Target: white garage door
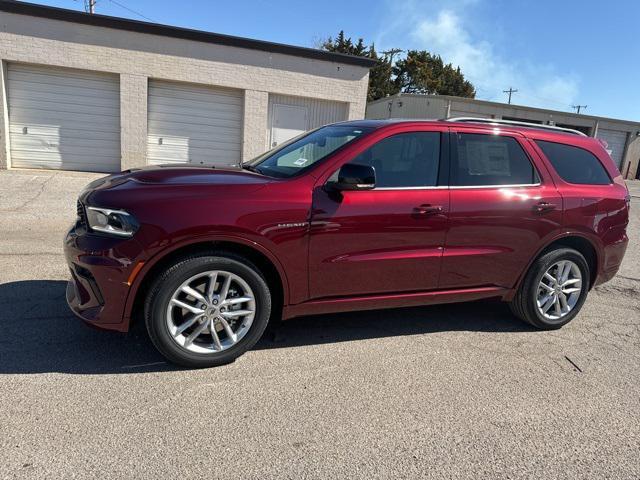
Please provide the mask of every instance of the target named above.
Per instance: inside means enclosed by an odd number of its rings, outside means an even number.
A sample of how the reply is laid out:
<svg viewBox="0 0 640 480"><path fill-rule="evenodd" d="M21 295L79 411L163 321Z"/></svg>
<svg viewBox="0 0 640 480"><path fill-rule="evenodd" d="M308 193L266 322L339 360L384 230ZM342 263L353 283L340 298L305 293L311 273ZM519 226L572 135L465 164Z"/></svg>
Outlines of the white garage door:
<svg viewBox="0 0 640 480"><path fill-rule="evenodd" d="M347 120L348 114L348 104L341 102L329 101L300 97L269 94L269 116L267 136L268 141L267 150L303 132L328 124Z"/></svg>
<svg viewBox="0 0 640 480"><path fill-rule="evenodd" d="M599 128L596 136L608 143L607 150L611 156L618 168L621 169L622 163L627 137L627 132L623 132L614 130L610 130Z"/></svg>
<svg viewBox="0 0 640 480"><path fill-rule="evenodd" d="M112 172L120 170L120 128L119 85L118 76L85 71L11 64L8 67L8 96L9 128L11 163L13 167Z"/></svg>
<svg viewBox="0 0 640 480"><path fill-rule="evenodd" d="M238 165L241 158L243 104L243 93L235 90L151 80L149 84L148 113L148 159L150 164L177 163L186 163L228 165Z"/></svg>

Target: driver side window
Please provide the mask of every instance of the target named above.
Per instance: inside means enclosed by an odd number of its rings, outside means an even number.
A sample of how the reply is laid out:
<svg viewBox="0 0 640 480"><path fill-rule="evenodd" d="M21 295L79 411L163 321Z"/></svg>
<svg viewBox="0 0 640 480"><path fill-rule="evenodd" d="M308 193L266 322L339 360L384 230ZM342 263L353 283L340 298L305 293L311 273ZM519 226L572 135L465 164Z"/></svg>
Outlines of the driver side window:
<svg viewBox="0 0 640 480"><path fill-rule="evenodd" d="M409 132L395 135L383 139L353 159L350 163L355 163L372 166L375 170L376 176L376 188L428 187L437 186L440 151L440 132Z"/></svg>

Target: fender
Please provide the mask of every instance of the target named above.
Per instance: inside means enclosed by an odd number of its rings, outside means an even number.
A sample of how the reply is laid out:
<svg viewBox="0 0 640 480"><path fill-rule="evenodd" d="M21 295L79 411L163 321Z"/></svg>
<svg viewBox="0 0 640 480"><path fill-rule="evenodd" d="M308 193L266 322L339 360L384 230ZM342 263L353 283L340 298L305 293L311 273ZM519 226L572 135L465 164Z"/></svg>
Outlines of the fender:
<svg viewBox="0 0 640 480"><path fill-rule="evenodd" d="M169 247L158 252L153 256L145 261L144 265L140 270L130 288L127 297L123 314L123 322L129 325L135 299L139 289L149 272L154 266L168 255L175 251L190 245L207 242L223 241L240 244L258 251L268 258L277 270L282 282L284 300L284 304L287 305L289 300L289 284L285 270L275 255L265 246L257 242L248 240L245 238L233 235L217 233L211 234L201 235L175 242Z"/></svg>
<svg viewBox="0 0 640 480"><path fill-rule="evenodd" d="M513 288L505 295L504 300L507 301L511 301L519 288L525 276L532 264L547 247L553 243L564 238L573 237L580 237L587 241L593 246L596 256L597 271L596 276L602 268L602 257L601 253L602 245L600 240L595 234L587 232L583 232L572 230L563 230L546 239L537 250L524 267L518 276L518 278Z"/></svg>

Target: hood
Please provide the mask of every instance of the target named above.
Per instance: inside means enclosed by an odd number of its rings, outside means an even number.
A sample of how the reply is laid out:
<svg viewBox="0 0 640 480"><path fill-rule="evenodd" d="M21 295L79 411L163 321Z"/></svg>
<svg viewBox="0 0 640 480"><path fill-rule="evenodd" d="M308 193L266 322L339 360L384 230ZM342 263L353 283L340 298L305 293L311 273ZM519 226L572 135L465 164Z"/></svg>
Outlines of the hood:
<svg viewBox="0 0 640 480"><path fill-rule="evenodd" d="M259 186L269 183L273 179L243 169L239 167L218 167L194 165L160 165L131 169L96 180L88 185L86 189L101 190L115 187L128 181L132 181L145 185L170 185L177 186L200 185L252 185Z"/></svg>

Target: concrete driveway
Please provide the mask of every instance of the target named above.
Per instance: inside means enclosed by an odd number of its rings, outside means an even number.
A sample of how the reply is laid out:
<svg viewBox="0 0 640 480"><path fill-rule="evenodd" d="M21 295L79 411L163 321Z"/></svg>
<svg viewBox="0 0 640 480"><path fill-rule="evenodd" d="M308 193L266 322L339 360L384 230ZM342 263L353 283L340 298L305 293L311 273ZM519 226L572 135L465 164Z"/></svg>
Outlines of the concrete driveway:
<svg viewBox="0 0 640 480"><path fill-rule="evenodd" d="M123 335L95 331L81 324L68 312L64 300L67 271L61 252L62 235L75 216L75 196L96 175L23 171L1 171L0 184L0 476L6 478L160 478L195 477L232 479L303 478L640 478L640 187L633 183L631 246L619 277L592 292L578 320L557 332L536 332L512 317L503 304L488 302L294 319L229 367L185 372L166 364L154 350L142 329Z"/></svg>

